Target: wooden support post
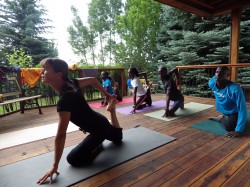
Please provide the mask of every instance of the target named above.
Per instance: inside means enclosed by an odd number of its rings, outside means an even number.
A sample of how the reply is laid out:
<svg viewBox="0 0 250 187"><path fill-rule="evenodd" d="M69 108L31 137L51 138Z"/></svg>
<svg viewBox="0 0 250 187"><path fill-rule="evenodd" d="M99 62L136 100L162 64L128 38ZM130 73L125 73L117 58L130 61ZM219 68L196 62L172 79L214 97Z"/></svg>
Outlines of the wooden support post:
<svg viewBox="0 0 250 187"><path fill-rule="evenodd" d="M231 31L230 51L230 64L232 64L234 65L238 63L239 59L239 47L240 29L240 25L241 13L242 13L241 9L233 9L231 13L232 18ZM237 69L236 67L232 67L231 70L231 81L235 82L237 79Z"/></svg>
<svg viewBox="0 0 250 187"><path fill-rule="evenodd" d="M121 75L122 89L122 96L126 96L127 95L126 88L127 90L126 85L126 81L125 72L125 68L121 70Z"/></svg>

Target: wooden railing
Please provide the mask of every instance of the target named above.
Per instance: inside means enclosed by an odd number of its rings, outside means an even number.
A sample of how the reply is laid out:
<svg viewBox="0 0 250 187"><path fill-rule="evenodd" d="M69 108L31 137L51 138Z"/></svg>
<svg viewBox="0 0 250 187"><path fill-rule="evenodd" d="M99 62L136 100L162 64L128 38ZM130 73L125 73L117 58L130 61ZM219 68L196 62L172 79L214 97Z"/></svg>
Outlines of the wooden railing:
<svg viewBox="0 0 250 187"><path fill-rule="evenodd" d="M181 66L177 66L179 72L182 78L182 91L184 95L188 95L202 97L209 97L214 98L213 93L209 87L208 89L208 82L211 77L214 76L217 67L227 66L230 69L231 73L230 75L234 75L235 76L230 76L230 80L239 84L242 88L244 92L247 102L250 102L250 63L240 63L238 64L227 64L205 65L197 65Z"/></svg>
<svg viewBox="0 0 250 187"><path fill-rule="evenodd" d="M58 94L51 88L47 85L42 83L40 79L36 85L36 86L32 88L28 85L22 85L24 90L32 95L36 95L38 94L43 96L39 100L39 105L43 107L50 106L52 106L56 104L58 99ZM97 68L98 73L96 78L101 82L101 80L100 75L102 71L107 71L115 75L112 75L116 82L118 82L119 86L119 90L122 96L125 96L127 93L127 89L125 72L125 68ZM90 86L85 88L84 89L85 97L87 101L99 99L102 99L102 95L99 91L94 88ZM18 103L14 103L11 105L7 105L4 107L0 107L0 117L15 112L20 111L20 104ZM81 69L78 69L74 70L70 70L68 75L72 78L77 78L82 77L82 73L81 75L82 70ZM17 77L17 79L21 86L21 71L16 71L18 72L12 72L6 73L7 77L11 77L12 76ZM4 87L5 85L1 83L0 88L0 94L4 92ZM34 106L29 107L32 108L36 106Z"/></svg>

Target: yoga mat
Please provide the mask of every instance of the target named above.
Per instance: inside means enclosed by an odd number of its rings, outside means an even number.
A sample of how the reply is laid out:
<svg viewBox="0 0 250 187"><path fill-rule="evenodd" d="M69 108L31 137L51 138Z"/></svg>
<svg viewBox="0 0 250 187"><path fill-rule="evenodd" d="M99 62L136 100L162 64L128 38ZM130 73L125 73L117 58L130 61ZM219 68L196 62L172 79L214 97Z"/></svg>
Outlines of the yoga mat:
<svg viewBox="0 0 250 187"><path fill-rule="evenodd" d="M176 139L175 138L156 132L146 128L140 127L132 128L124 131L123 137L124 137L122 145L116 145L109 141L105 140L103 144L104 149L100 153L96 158L93 163L87 166L83 167L74 168L69 165L66 160L66 156L75 145L65 149L59 165L59 169L60 175L53 179L53 185L49 185L49 181L42 186L48 186L59 187L71 185L86 179L94 175L113 167L159 147L172 141ZM54 151L49 153L45 154L15 163L0 167L0 186L5 187L11 187L16 186L21 187L25 187L40 186L35 182L42 176L51 168L53 161Z"/></svg>
<svg viewBox="0 0 250 187"><path fill-rule="evenodd" d="M200 122L191 126L194 128L198 128L197 129L201 130L215 134L219 135L223 135L222 136L226 134L227 132L224 127L224 125L216 121L212 120L205 120L207 121ZM246 124L245 126L245 130L250 130L250 111L248 111Z"/></svg>
<svg viewBox="0 0 250 187"><path fill-rule="evenodd" d="M116 101L116 105L124 104L133 102L133 98L132 97L130 98L123 98L123 100L121 101ZM101 101L100 101L93 103L89 103L89 107L90 106L94 108L100 108L104 106L101 105Z"/></svg>
<svg viewBox="0 0 250 187"><path fill-rule="evenodd" d="M1 149L22 144L38 140L46 138L55 136L57 132L58 123L52 123L54 124L45 125L22 130L15 131L7 133L0 134L0 149ZM70 122L67 129L67 133L79 130L79 127Z"/></svg>
<svg viewBox="0 0 250 187"><path fill-rule="evenodd" d="M186 116L202 111L210 108L214 106L212 105L203 104L192 102L191 102L184 105L184 109L179 109L175 112L175 116L173 117L167 117L169 118L162 117L164 114L165 110L162 110L149 113L143 115L158 119L166 121L170 121Z"/></svg>
<svg viewBox="0 0 250 187"><path fill-rule="evenodd" d="M147 106L142 109L138 110L136 110L136 113L139 113L151 110L156 109L163 107L167 106L166 105L166 101L164 100L159 100L161 101L156 101L152 102L152 105L151 106ZM133 109L132 106L128 106L128 107L117 108L116 111L117 112L127 115L128 115L132 114L130 113Z"/></svg>

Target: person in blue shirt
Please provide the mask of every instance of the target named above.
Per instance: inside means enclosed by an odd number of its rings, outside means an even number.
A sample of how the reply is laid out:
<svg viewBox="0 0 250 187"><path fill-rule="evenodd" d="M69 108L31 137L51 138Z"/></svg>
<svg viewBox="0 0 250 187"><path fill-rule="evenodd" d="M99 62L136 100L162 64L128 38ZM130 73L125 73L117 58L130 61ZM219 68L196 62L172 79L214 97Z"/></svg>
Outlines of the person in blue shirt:
<svg viewBox="0 0 250 187"><path fill-rule="evenodd" d="M133 87L131 83L131 79L129 79L131 78L127 79L127 82L128 94L131 95L133 94Z"/></svg>
<svg viewBox="0 0 250 187"><path fill-rule="evenodd" d="M102 71L104 72L101 72L102 85L105 90L110 94L114 94L114 90L113 90L111 81L108 76L109 76L108 72Z"/></svg>
<svg viewBox="0 0 250 187"><path fill-rule="evenodd" d="M131 83L131 79L129 79L128 78L127 83L129 89L133 89L133 87Z"/></svg>
<svg viewBox="0 0 250 187"><path fill-rule="evenodd" d="M247 108L245 98L241 87L237 84L229 80L228 80L230 71L228 67L223 66L217 68L214 76L210 79L208 84L214 93L216 101L216 108L222 115L215 117L208 118L212 120L218 121L223 124L228 132L225 136L232 138L240 136L244 132L247 115Z"/></svg>
<svg viewBox="0 0 250 187"><path fill-rule="evenodd" d="M112 83L115 84L115 83L112 76L110 76L108 72L104 71L102 72L101 73L102 85L104 89L105 89L107 93L112 94L110 95L114 94L116 95L116 99L119 101L122 101L122 98L120 94L117 85L115 90L114 88L113 90L113 86ZM103 103L101 104L106 106L108 104L104 99L102 102Z"/></svg>

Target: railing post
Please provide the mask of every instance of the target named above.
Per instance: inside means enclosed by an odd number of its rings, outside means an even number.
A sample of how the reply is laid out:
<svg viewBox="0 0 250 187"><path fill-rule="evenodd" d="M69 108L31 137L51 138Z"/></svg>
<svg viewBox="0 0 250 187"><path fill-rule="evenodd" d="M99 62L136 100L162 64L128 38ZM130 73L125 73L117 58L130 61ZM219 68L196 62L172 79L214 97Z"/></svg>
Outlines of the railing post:
<svg viewBox="0 0 250 187"><path fill-rule="evenodd" d="M125 73L125 69L124 67L121 71L121 75L122 87L122 96L126 96L127 95L126 92L127 94L126 89L126 80Z"/></svg>

